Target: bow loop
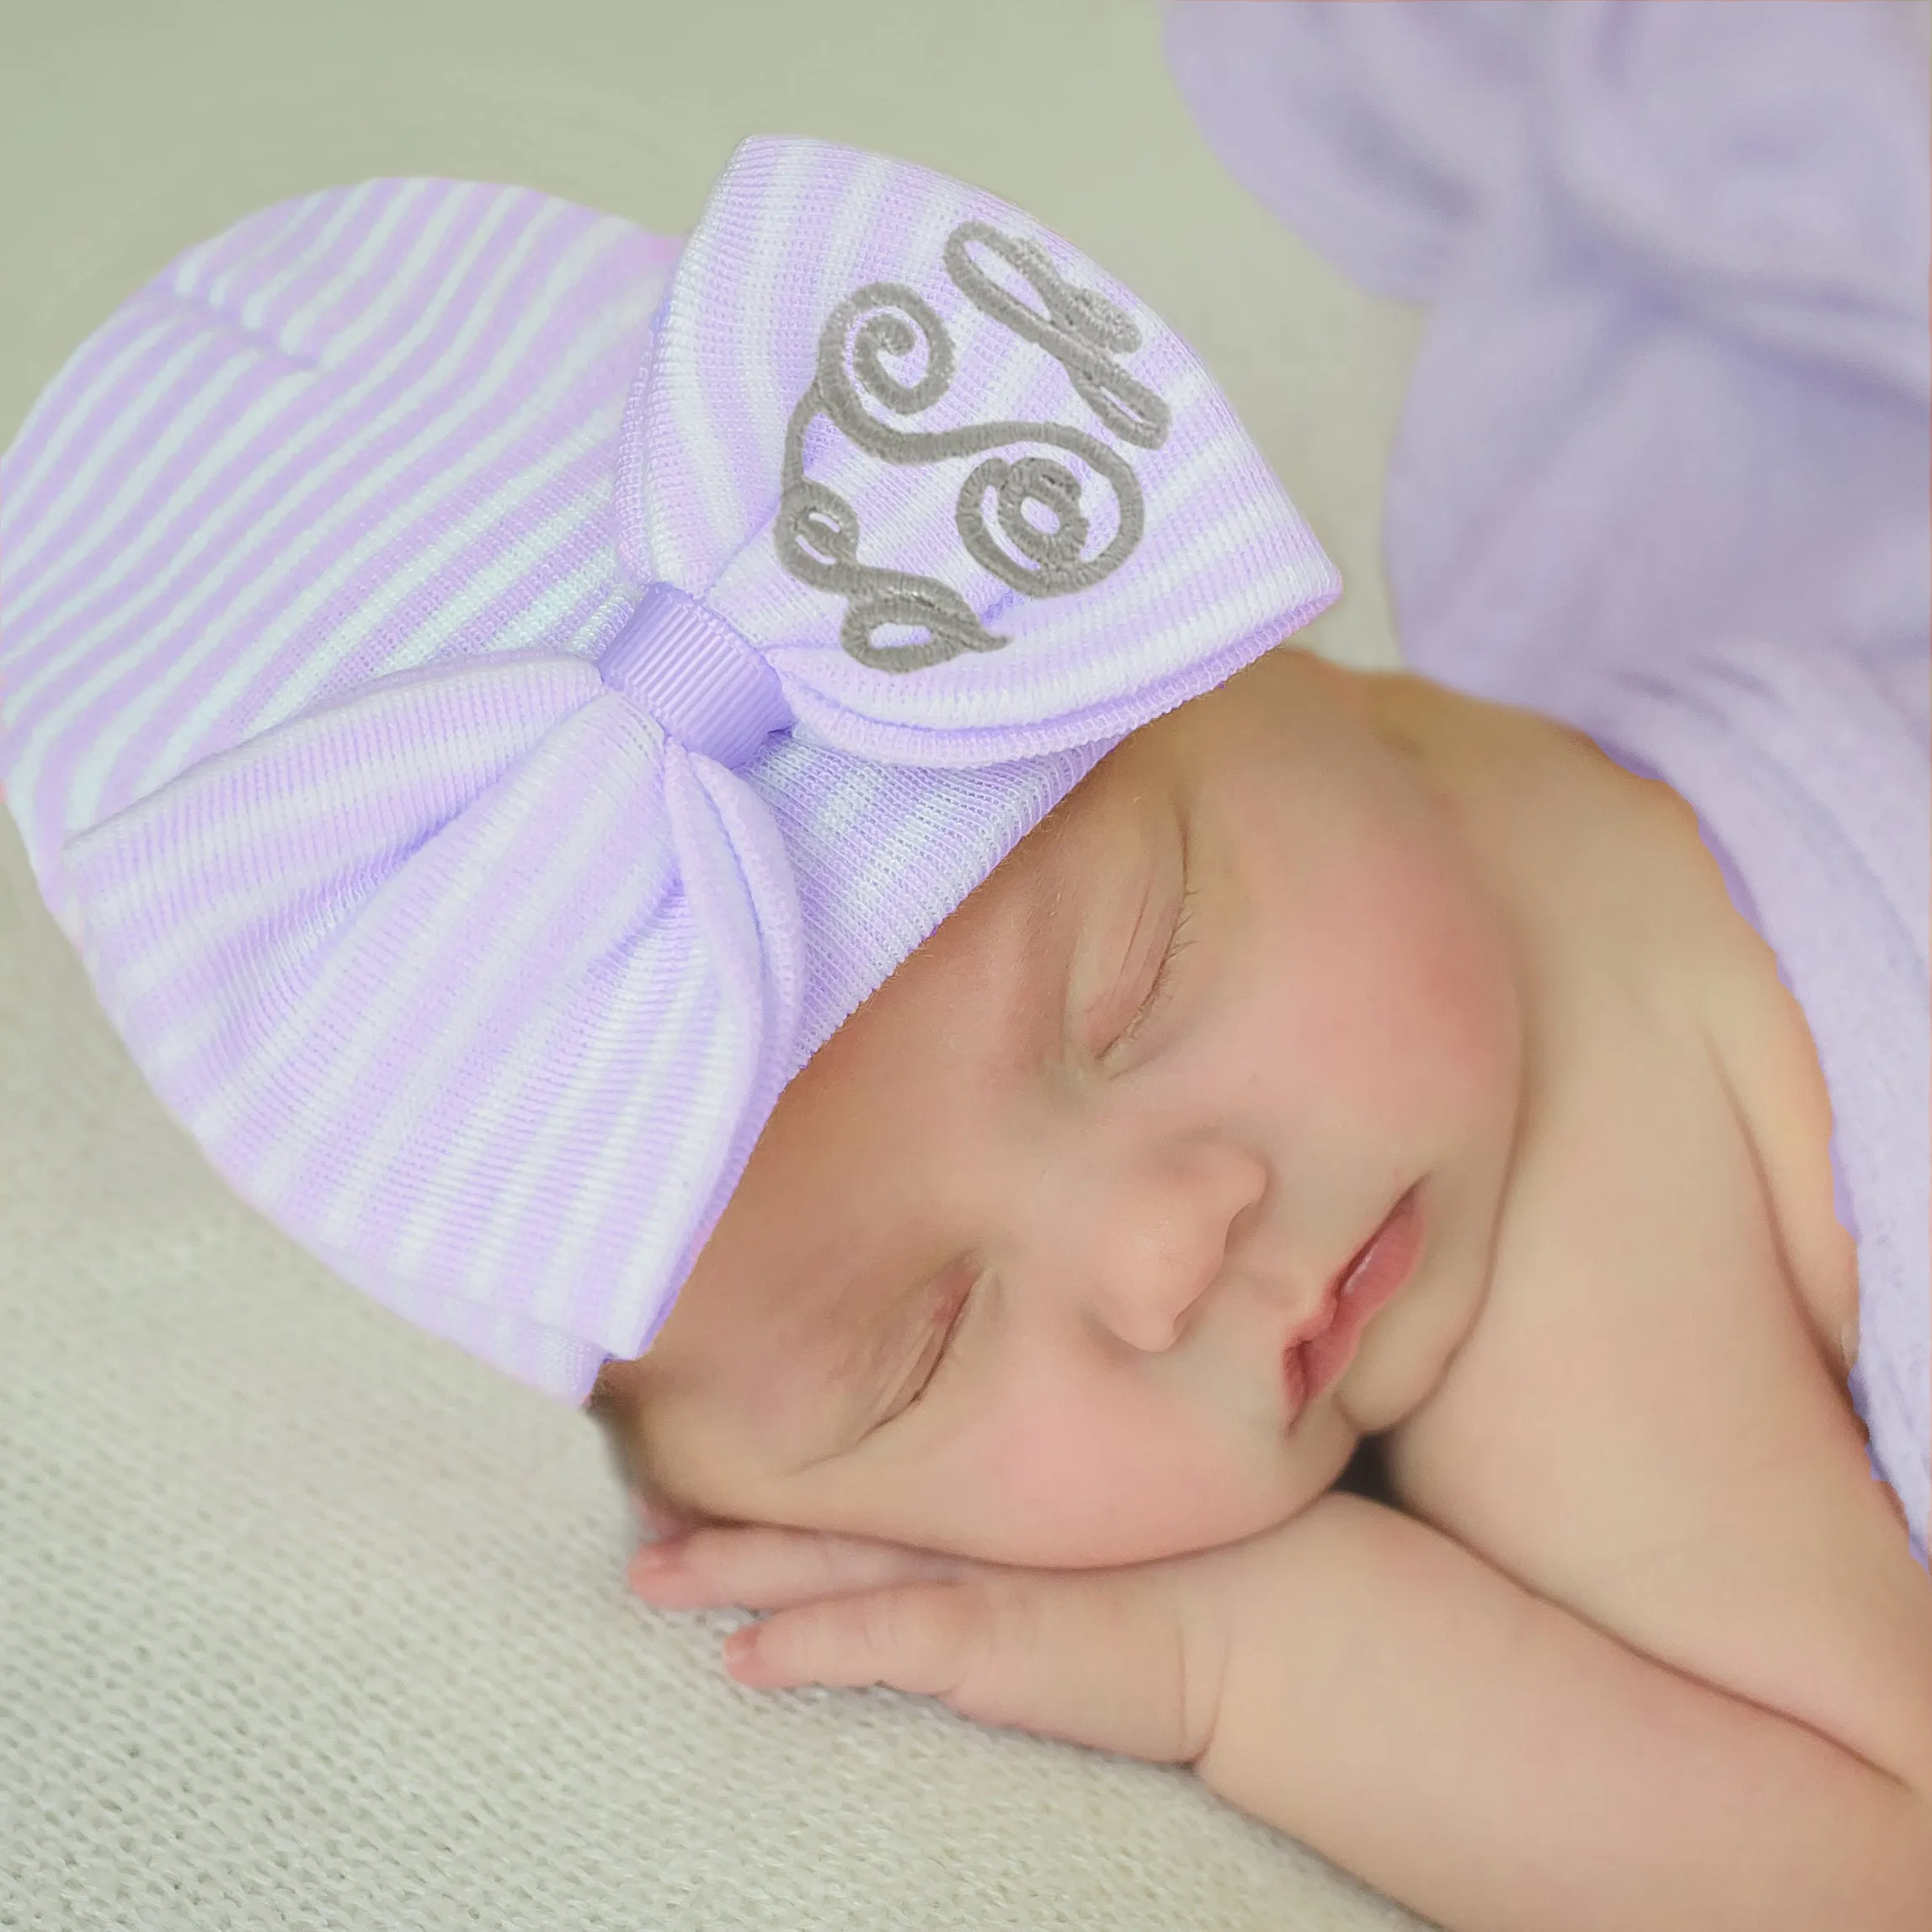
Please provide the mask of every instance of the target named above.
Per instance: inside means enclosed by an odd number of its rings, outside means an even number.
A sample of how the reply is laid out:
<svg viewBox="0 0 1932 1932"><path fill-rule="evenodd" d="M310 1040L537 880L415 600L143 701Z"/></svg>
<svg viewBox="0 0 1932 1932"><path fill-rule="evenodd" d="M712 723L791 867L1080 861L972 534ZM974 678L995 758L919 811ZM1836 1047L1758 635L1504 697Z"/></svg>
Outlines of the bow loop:
<svg viewBox="0 0 1932 1932"><path fill-rule="evenodd" d="M136 1059L236 1190L354 1281L411 1316L574 1395L605 1353L633 1353L668 1308L672 1272L716 1211L775 1095L798 1020L802 947L793 878L770 816L735 773L689 753L578 659L531 653L432 668L305 715L213 759L67 843L65 859L85 913L85 958ZM700 1093L704 1103L667 1122L667 1094Z"/></svg>
<svg viewBox="0 0 1932 1932"><path fill-rule="evenodd" d="M1196 355L1134 296L1057 235L996 198L930 170L815 141L758 137L740 146L715 188L664 304L647 380L632 389L619 437L618 547L634 573L688 586L767 656L806 739L869 760L932 767L989 766L1114 738L1219 682L1333 601L1340 580Z"/></svg>

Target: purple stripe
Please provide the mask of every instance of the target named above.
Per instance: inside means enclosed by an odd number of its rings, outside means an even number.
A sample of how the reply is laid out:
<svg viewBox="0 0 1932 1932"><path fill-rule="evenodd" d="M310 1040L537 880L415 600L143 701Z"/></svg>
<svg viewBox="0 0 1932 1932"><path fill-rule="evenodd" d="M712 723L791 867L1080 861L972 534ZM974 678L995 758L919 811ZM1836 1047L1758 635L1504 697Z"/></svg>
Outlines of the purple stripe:
<svg viewBox="0 0 1932 1932"><path fill-rule="evenodd" d="M8 564L10 577L29 571L30 584L10 608L10 619L21 626L35 623L77 590L93 592L99 562L62 552L62 540L91 540L104 513L102 493L113 488L116 470L110 466L89 494L73 496L82 471L102 462L102 445L122 430L127 432L121 466L138 462L146 449L145 436L170 422L179 401L229 360L225 345L208 340L204 320L171 301L142 291L100 339L102 370L86 370L76 398L121 355L129 358L99 394L72 416L77 431L40 476L22 483L26 467L8 456L8 473L17 491ZM44 641L34 647L43 661L50 647ZM36 540L30 555L25 547L29 534Z"/></svg>
<svg viewBox="0 0 1932 1932"><path fill-rule="evenodd" d="M180 487L196 460L263 392L273 386L275 364L265 364L260 378L222 407L218 416L205 429L196 446L173 462L157 483L157 491L164 499ZM51 660L68 639L85 631L94 608L117 594L125 598L125 590L115 592L103 589L90 602L71 614L55 638L37 647L42 663ZM172 308L179 303L184 318L195 319L205 330L206 313L197 303L183 302L159 280L131 304L130 320L113 326L127 327L141 309L157 303ZM89 647L89 659L61 680L59 696L64 696L113 656L116 640L110 636ZM252 448L231 458L225 475L232 483L245 479L258 455ZM178 505L178 518L188 530L204 519L201 505ZM146 610L129 610L126 626L137 632L151 628L154 621ZM77 566L89 580L99 574L90 560ZM166 399L170 408L184 391L178 383ZM210 499L220 502L221 478L216 478ZM46 707L35 706L35 720L60 697L56 696ZM264 438L281 434L278 427L264 430ZM219 558L219 544L211 547ZM173 546L162 554L172 555Z"/></svg>
<svg viewBox="0 0 1932 1932"><path fill-rule="evenodd" d="M3 527L7 547L0 550L0 566L10 579L18 576L17 545L47 516L49 506L92 452L92 436L113 421L128 398L141 394L145 376L191 335L187 328L170 331L163 318L156 335L161 347L147 346L147 360L113 379L106 394L83 408L79 400L93 383L101 380L139 333L125 310L72 354L50 388L35 403L16 439L0 459L0 478L6 490ZM35 475L57 435L67 436L66 450L44 474ZM29 595L41 595L38 580L29 580Z"/></svg>
<svg viewBox="0 0 1932 1932"><path fill-rule="evenodd" d="M163 492L180 488L221 433L232 424L245 405L231 405L199 435L195 442L173 460L160 483ZM244 344L274 360L264 363L264 389L269 386L269 371L285 378L300 373L295 365L280 357L265 337L243 333L223 318L219 319L219 332L209 337L217 350L230 352ZM192 298L183 298L157 283L134 300L139 304L155 303L179 307L183 315L205 334L209 332L210 312ZM208 500L219 504L224 481L231 486L248 481L251 463L259 463L262 451L251 450L231 460L221 475L203 482L213 484ZM187 527L198 527L207 520L201 504L183 510L183 517L194 519ZM175 408L189 392L178 383L166 398L168 409ZM264 433L271 439L281 437L286 431L279 426ZM85 620L86 611L72 613L77 626ZM102 593L96 601L109 602L114 593ZM218 538L221 528L217 522L208 533ZM210 547L218 557L221 548L218 542Z"/></svg>
<svg viewBox="0 0 1932 1932"><path fill-rule="evenodd" d="M447 195L414 193L407 179L377 184L353 212L348 205L358 190L331 190L323 201L328 217L312 255L291 248L284 260L270 260L255 274L198 278L195 291L216 313L232 313L242 326L273 341L280 352L307 366L336 368L350 351L344 345L369 302L382 300L408 278L419 237L434 208L451 200ZM262 290L290 265L295 270L286 283L261 302L252 322L241 319ZM350 265L371 237L381 237L357 267Z"/></svg>
<svg viewBox="0 0 1932 1932"><path fill-rule="evenodd" d="M193 263L161 274L133 296L94 339L116 352L149 315L166 322L172 318L207 341L216 352L239 341L256 343L266 355L280 355L269 334L247 332L207 303L198 291ZM307 238L316 222L301 215L297 205L284 204L241 225L259 237L259 245L238 254L264 258L264 275L277 271L312 248L317 255L312 279L318 281L341 272L341 260L328 253L328 243ZM325 197L325 202L347 202L354 191ZM177 384L176 392L186 394L185 387ZM166 398L173 407L175 392Z"/></svg>
<svg viewBox="0 0 1932 1932"><path fill-rule="evenodd" d="M129 606L130 592L145 593L152 581L140 562L116 582L110 573L141 542L171 565L190 539L200 534L200 504L180 500L182 462L165 464L138 496L104 527L99 500L93 506L88 548L62 568L51 568L43 580L49 594L36 600L49 614L70 600L72 605L34 647L40 664L62 665L31 695L27 712L36 728L112 656L117 635L143 632L152 621L148 611ZM243 377L211 414L201 438L211 441L289 378L286 370L267 361ZM159 406L148 417L153 425L163 424L212 377L232 367L233 349L220 344L211 353L204 349L167 388L154 392ZM243 476L259 452L250 447L236 453L230 473ZM84 641L105 616L109 621L101 638ZM91 520L83 508L74 536Z"/></svg>

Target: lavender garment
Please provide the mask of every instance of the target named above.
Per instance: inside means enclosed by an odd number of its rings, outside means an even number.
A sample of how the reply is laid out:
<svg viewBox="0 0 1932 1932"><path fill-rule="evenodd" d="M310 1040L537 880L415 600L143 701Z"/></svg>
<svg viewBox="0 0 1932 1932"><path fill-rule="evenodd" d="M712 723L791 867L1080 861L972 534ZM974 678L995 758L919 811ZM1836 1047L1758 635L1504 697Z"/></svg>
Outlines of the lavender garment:
<svg viewBox="0 0 1932 1932"><path fill-rule="evenodd" d="M184 254L123 304L58 372L0 462L0 777L41 887L146 1078L234 1188L339 1273L408 1317L547 1391L581 1401L605 1356L639 1353L663 1320L782 1086L840 1023L1122 735L1248 664L1333 601L1340 580L1196 357L1126 290L1018 209L927 169L818 141L758 138L739 148L686 246L524 188L430 179L372 180L270 206Z"/></svg>
<svg viewBox="0 0 1932 1932"><path fill-rule="evenodd" d="M1924 1561L1932 1461L1928 908L1932 870L1932 554L1926 10L1918 6L1794 3L1316 4L1255 6L1189 0L1167 8L1169 59L1203 129L1235 174L1362 282L1432 306L1390 470L1384 549L1407 663L1443 682L1566 719L1640 774L1662 777L1691 803L1739 908L1768 942L1812 1030L1832 1102L1839 1214L1859 1246L1862 1324L1851 1395Z"/></svg>

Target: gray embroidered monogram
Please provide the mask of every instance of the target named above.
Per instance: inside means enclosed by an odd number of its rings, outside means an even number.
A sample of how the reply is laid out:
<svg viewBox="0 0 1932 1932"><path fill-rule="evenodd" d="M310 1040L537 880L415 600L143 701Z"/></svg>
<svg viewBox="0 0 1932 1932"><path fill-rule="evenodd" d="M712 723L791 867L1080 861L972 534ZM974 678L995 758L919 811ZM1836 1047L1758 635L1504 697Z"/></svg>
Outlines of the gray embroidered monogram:
<svg viewBox="0 0 1932 1932"><path fill-rule="evenodd" d="M954 229L945 247L944 259L953 280L980 309L1040 345L1062 362L1078 392L1112 432L1142 447L1159 448L1168 434L1171 414L1162 398L1110 360L1112 354L1130 353L1142 346L1139 331L1128 315L1096 292L1066 283L1037 243L1005 234L984 222L969 221ZM980 269L969 253L968 243L977 241L1024 274L1046 305L1048 313L1042 318Z"/></svg>
<svg viewBox="0 0 1932 1932"><path fill-rule="evenodd" d="M954 521L968 552L993 574L1030 598L1064 595L1089 587L1117 569L1141 540L1144 503L1134 472L1117 451L1090 433L1054 423L1001 420L935 431L901 430L868 412L866 397L900 417L920 414L940 399L952 382L956 351L941 318L913 288L883 280L863 286L834 309L820 333L815 375L788 420L776 542L780 563L794 578L847 599L841 644L858 662L884 671L910 672L1011 641L985 630L961 595L937 579L859 563L857 513L837 492L803 474L803 435L821 412L860 448L896 465L916 465L1028 443L1063 450L1107 483L1117 514L1113 536L1095 557L1085 554L1093 525L1081 502L1082 478L1056 456L990 456L967 476L956 498ZM948 236L943 258L950 278L975 307L1059 360L1076 392L1112 433L1143 448L1160 448L1171 425L1167 403L1113 360L1140 347L1140 333L1129 315L1096 291L1068 283L1038 246L979 221L966 221ZM975 242L999 257L1028 282L1043 307L1037 310L974 261L969 246ZM926 637L910 644L879 646L874 635L888 624L923 628ZM910 384L894 375L882 359L900 359L921 352L924 372ZM1029 506L1052 519L1050 528L1033 520Z"/></svg>

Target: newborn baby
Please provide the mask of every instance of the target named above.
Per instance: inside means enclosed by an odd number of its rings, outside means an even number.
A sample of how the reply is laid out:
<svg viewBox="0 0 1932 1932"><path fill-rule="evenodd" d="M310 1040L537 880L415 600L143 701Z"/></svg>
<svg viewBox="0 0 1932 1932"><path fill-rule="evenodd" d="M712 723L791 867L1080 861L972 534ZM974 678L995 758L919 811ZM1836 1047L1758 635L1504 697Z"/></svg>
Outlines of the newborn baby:
<svg viewBox="0 0 1932 1932"><path fill-rule="evenodd" d="M650 1602L772 1609L727 1644L732 1671L750 1685L886 1684L937 1695L966 1715L1195 1768L1213 1789L1453 1928L1919 1926L1932 1887L1932 1598L1844 1393L1855 1257L1832 1211L1828 1102L1804 1018L1727 895L1684 803L1548 721L1404 675L1358 675L1289 647L1139 731L1105 760L830 1042L786 1091L665 1326L640 1359L607 1365L593 1400L666 1535L639 1551L632 1581ZM1385 1453L1390 1507L1334 1486L1370 1438Z"/></svg>
<svg viewBox="0 0 1932 1932"><path fill-rule="evenodd" d="M734 154L687 243L514 186L408 178L326 190L260 211L173 262L79 347L34 408L0 472L0 777L40 883L142 1075L230 1185L346 1280L500 1370L600 1416L660 1529L633 1572L653 1603L766 1609L728 1648L745 1683L898 1685L977 1717L1195 1769L1213 1789L1457 1932L1922 1930L1932 1884L1932 1595L1846 1396L1859 1259L1833 1210L1830 1107L1811 1032L1679 797L1552 720L1417 677L1345 671L1288 640L1338 595L1337 574L1194 354L1129 292L1018 209L927 169L822 142L755 138Z"/></svg>

